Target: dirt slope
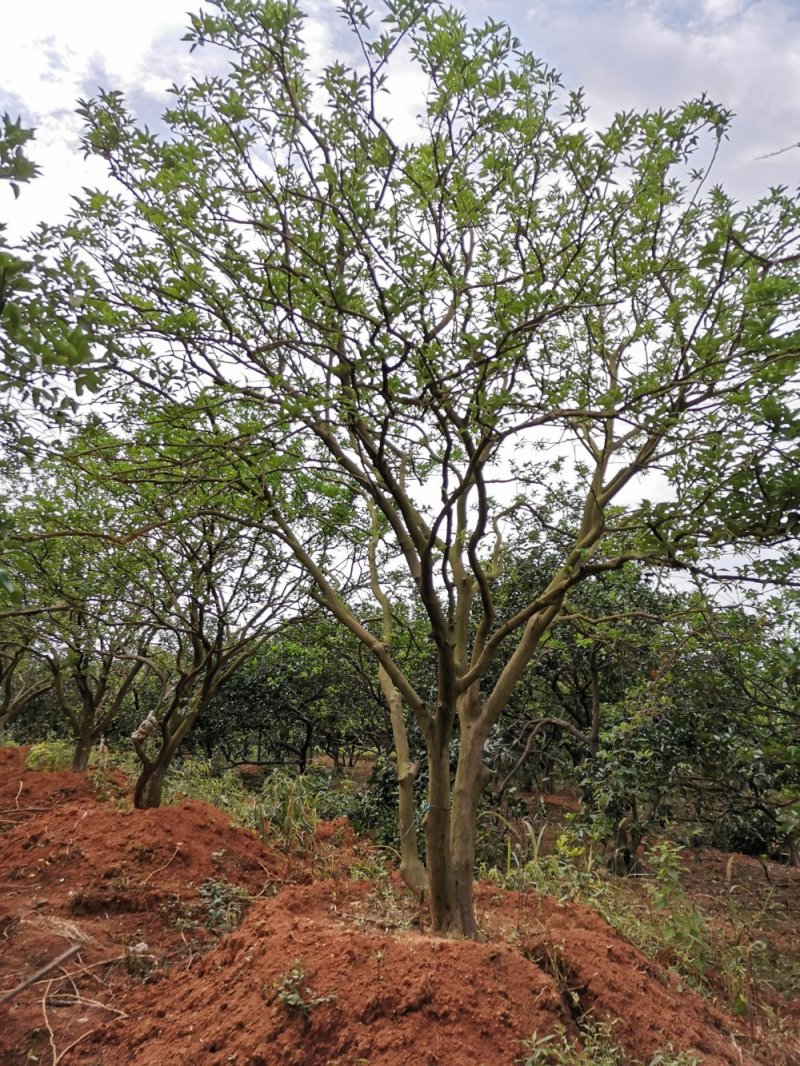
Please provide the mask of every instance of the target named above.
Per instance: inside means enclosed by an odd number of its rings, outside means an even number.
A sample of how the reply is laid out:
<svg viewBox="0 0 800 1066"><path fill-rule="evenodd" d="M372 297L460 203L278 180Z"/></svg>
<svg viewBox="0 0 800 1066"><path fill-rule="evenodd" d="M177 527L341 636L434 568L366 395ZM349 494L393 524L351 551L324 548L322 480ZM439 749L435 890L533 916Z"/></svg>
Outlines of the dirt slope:
<svg viewBox="0 0 800 1066"><path fill-rule="evenodd" d="M11 1066L34 1062L68 1066L263 1065L386 1066L409 1062L447 1066L505 1066L524 1056L523 1040L562 1028L577 1037L576 1019L588 1011L596 1020L613 1022L615 1038L635 1061L648 1061L659 1046L693 1051L709 1066L766 1061L738 1050L734 1023L685 990L585 907L482 887L477 898L484 942L443 941L410 925L413 909L388 882L377 884L349 879L357 844L343 828L326 830L316 849L316 867L330 875L314 882L307 857L286 854L229 825L221 812L198 802L156 811L132 812L119 797L97 801L82 775L22 771L20 752L0 749L0 996L75 942L79 953L0 1008L0 1063Z"/></svg>

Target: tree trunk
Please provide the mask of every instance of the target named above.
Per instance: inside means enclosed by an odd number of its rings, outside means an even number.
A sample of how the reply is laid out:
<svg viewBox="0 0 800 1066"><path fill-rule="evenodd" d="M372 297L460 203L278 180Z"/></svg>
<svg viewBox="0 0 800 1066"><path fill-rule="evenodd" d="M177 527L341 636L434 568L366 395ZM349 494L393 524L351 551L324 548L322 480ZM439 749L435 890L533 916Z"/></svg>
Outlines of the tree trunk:
<svg viewBox="0 0 800 1066"><path fill-rule="evenodd" d="M72 771L84 772L87 770L93 739L92 729L87 732L84 728L76 739L71 766Z"/></svg>
<svg viewBox="0 0 800 1066"><path fill-rule="evenodd" d="M166 761L152 764L150 769L144 769L141 774L136 786L134 802L137 809L148 809L160 807L162 799L164 781L171 759Z"/></svg>
<svg viewBox="0 0 800 1066"><path fill-rule="evenodd" d="M481 794L491 778L491 773L483 762L485 735L462 713L458 763L454 784L449 843L452 865L457 928L465 937L475 937L478 932L474 913L473 890L476 852L477 814Z"/></svg>
<svg viewBox="0 0 800 1066"><path fill-rule="evenodd" d="M419 767L411 763L408 738L403 712L402 697L383 667L379 666L378 676L380 685L388 704L397 763L398 795L398 820L399 846L401 858L400 873L406 884L421 900L427 888L427 877L425 868L419 858L418 843L415 821L414 783Z"/></svg>
<svg viewBox="0 0 800 1066"><path fill-rule="evenodd" d="M138 742L133 742L143 767L134 789L134 806L138 809L155 808L161 806L164 780L175 753L187 730L182 725L171 736L164 740L153 760L148 760Z"/></svg>
<svg viewBox="0 0 800 1066"><path fill-rule="evenodd" d="M449 843L450 831L450 777L449 744L443 743L435 735L431 739L428 752L429 774L428 808L425 819L426 863L428 879L429 904L432 931L442 934L462 934L455 908L455 893Z"/></svg>

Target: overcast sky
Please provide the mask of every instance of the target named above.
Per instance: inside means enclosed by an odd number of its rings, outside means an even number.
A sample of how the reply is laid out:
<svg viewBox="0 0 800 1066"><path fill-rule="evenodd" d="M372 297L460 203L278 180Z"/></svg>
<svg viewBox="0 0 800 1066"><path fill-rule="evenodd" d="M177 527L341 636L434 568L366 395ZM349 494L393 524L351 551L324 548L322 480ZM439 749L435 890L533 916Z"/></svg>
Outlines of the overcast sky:
<svg viewBox="0 0 800 1066"><path fill-rule="evenodd" d="M757 158L800 142L800 0L465 0L461 5L476 22L490 15L508 22L527 47L561 71L566 87L584 86L595 122L602 124L620 109L673 106L704 91L737 113L731 138L722 151L717 176L740 199L754 198L772 184L800 184L800 147L766 159ZM68 207L70 194L103 178L99 162L88 168L77 149L80 121L74 113L77 98L94 95L99 87L124 90L132 110L152 125L167 103L165 88L186 78L196 60L188 57L188 45L180 40L187 22L186 12L201 5L190 0L23 0L4 6L0 28L0 109L38 128L32 153L45 173L15 204L4 189L0 215L20 229L42 218L56 219ZM321 52L332 45L323 22L336 18L334 0L308 0L303 6L323 23L315 39Z"/></svg>

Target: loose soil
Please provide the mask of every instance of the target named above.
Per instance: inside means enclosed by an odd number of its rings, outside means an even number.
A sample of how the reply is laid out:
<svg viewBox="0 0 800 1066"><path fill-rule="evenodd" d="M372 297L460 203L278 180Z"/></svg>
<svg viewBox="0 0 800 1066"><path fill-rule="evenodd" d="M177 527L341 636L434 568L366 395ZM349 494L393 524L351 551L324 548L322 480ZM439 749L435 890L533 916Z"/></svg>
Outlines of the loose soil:
<svg viewBox="0 0 800 1066"><path fill-rule="evenodd" d="M707 1064L792 1064L791 1005L781 1004L787 1041L768 1045L757 1027L729 1016L689 990L668 969L648 959L586 906L481 885L476 893L481 942L445 940L427 934L413 903L394 879L359 880L373 853L344 823L324 824L304 854L293 854L232 825L218 809L196 802L145 812L130 809L124 779L106 775L100 783L82 774L24 770L25 749L0 749L0 998L75 943L79 952L0 1007L0 1063L90 1066L270 1066L276 1064L363 1066L504 1066L525 1059L524 1041L560 1031L579 1040L578 1021L587 1015L609 1025L632 1062L648 1062L659 1048L691 1052ZM744 902L763 883L772 892L767 910L775 948L790 951L800 895L800 874L768 863L769 884L758 861L707 854L688 874L691 890L715 900L736 886Z"/></svg>

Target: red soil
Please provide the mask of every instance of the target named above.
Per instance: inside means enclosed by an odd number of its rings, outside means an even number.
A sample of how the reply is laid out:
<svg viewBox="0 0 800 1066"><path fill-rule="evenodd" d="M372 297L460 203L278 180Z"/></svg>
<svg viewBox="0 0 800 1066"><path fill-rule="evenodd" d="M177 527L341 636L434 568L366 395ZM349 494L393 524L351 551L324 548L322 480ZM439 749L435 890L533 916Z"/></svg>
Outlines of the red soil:
<svg viewBox="0 0 800 1066"><path fill-rule="evenodd" d="M75 942L81 946L77 955L0 1007L0 1063L17 1066L34 1061L59 1066L181 1066L269 1066L281 1063L314 1066L391 1066L409 1062L447 1066L508 1066L524 1056L523 1040L562 1028L577 1039L576 1020L588 1012L599 1022L613 1022L614 1037L634 1062L648 1062L658 1047L695 1051L708 1066L766 1061L737 1049L736 1024L689 991L583 906L481 886L476 897L483 942L442 940L410 926L413 909L394 884L351 880L349 871L360 847L343 827L325 827L314 849L315 870L330 875L314 882L309 858L285 854L230 824L219 811L198 802L147 812L132 811L121 801L97 800L83 775L25 771L20 751L5 749L0 757L0 997ZM220 885L238 886L248 894L247 914L235 932L209 901L209 882L223 901L236 898Z"/></svg>

